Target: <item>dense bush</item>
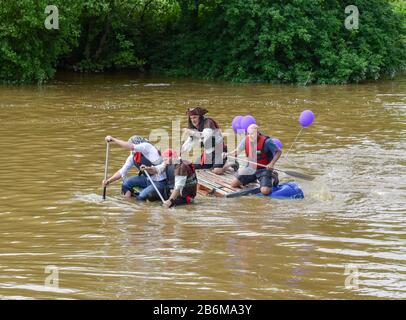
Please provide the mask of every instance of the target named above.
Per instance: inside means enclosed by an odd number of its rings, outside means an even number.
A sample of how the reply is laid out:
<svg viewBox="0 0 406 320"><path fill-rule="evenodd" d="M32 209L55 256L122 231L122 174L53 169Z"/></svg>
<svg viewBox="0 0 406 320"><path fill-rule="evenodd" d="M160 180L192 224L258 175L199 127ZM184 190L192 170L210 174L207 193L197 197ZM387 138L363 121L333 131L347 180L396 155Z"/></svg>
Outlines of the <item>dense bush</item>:
<svg viewBox="0 0 406 320"><path fill-rule="evenodd" d="M47 15L43 12L49 1L41 0L14 0L12 1L0 0L0 81L7 82L41 82L53 76L57 60L61 56L68 53L75 44L79 35L77 7L73 2L68 6L61 0L56 0L52 3L57 5L61 14L59 20L59 24L65 26L57 30L47 30L43 24Z"/></svg>
<svg viewBox="0 0 406 320"><path fill-rule="evenodd" d="M388 2L381 0L355 0L350 3L358 6L360 13L360 24L358 30L347 30L344 25L346 4L339 0L282 0L278 1L254 0L229 0L218 2L213 1L206 8L202 8L195 28L176 34L167 45L165 55L157 56L156 62L152 60L158 69L163 69L172 74L217 78L236 81L258 81L306 83L338 83L357 82L368 78L376 79L386 74L392 75L405 67L406 53L405 43L399 35L406 33L401 21L406 17L394 13Z"/></svg>
<svg viewBox="0 0 406 320"><path fill-rule="evenodd" d="M154 41L158 34L162 34L165 26L171 22L171 17L175 16L174 12L176 2L160 0L130 0L126 1L102 0L85 0L83 4L80 19L81 35L78 47L60 62L65 66L72 67L76 70L85 71L98 71L109 69L133 68L142 70L147 63L150 50L158 45Z"/></svg>
<svg viewBox="0 0 406 320"><path fill-rule="evenodd" d="M97 71L114 68L140 68L146 64L148 48L152 47L151 40L153 34L163 34L163 27L171 22L171 9L176 2L161 0L130 0L126 1L114 0L71 0L67 1L59 0L51 1L59 10L59 30L47 30L43 24L47 15L44 11L49 2L45 0L0 0L0 82L36 82L40 83L53 76L57 67L70 68L81 71Z"/></svg>
<svg viewBox="0 0 406 320"><path fill-rule="evenodd" d="M344 27L346 3L340 0L106 0L54 0L60 11L60 30L46 30L44 26L45 15L44 10L49 1L41 0L0 0L0 81L11 82L42 82L53 76L56 68L68 68L79 71L97 71L130 68L142 71L147 70L175 75L222 79L234 81L258 81L292 83L346 83L379 78L384 75L392 75L406 67L405 22L406 13L404 0L352 0L350 4L356 5L360 12L359 30L348 30Z"/></svg>

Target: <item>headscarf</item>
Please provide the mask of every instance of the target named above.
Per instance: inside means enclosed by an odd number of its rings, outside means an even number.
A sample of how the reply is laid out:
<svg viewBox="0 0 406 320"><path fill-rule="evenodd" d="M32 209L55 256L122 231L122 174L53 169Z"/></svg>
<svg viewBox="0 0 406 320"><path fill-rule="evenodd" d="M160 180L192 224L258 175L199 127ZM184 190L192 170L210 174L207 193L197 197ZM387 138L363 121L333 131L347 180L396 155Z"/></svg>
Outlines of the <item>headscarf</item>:
<svg viewBox="0 0 406 320"><path fill-rule="evenodd" d="M133 136L128 139L128 142L136 145L143 143L149 143L149 141L143 137L136 135Z"/></svg>
<svg viewBox="0 0 406 320"><path fill-rule="evenodd" d="M200 107L194 107L196 108L191 108L186 111L186 113L189 117L193 115L203 116L204 115L209 111L205 109Z"/></svg>

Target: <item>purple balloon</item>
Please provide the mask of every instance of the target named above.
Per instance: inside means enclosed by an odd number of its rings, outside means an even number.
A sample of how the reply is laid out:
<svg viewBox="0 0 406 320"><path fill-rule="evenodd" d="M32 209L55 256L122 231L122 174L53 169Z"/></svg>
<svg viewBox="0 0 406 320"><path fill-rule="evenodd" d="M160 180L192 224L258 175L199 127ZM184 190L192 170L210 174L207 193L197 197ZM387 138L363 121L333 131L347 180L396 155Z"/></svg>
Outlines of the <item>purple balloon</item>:
<svg viewBox="0 0 406 320"><path fill-rule="evenodd" d="M313 122L315 118L315 117L314 113L310 110L306 110L302 112L299 119L299 122L303 128L309 127Z"/></svg>
<svg viewBox="0 0 406 320"><path fill-rule="evenodd" d="M242 129L241 126L241 121L243 117L244 116L239 115L235 117L234 118L232 122L232 127L235 133L237 133L237 131Z"/></svg>
<svg viewBox="0 0 406 320"><path fill-rule="evenodd" d="M275 138L272 139L272 140L275 145L281 150L282 150L283 145L281 141L279 139Z"/></svg>
<svg viewBox="0 0 406 320"><path fill-rule="evenodd" d="M249 115L247 115L242 118L240 126L243 130L247 131L248 127L253 124L256 124L256 120L253 116Z"/></svg>

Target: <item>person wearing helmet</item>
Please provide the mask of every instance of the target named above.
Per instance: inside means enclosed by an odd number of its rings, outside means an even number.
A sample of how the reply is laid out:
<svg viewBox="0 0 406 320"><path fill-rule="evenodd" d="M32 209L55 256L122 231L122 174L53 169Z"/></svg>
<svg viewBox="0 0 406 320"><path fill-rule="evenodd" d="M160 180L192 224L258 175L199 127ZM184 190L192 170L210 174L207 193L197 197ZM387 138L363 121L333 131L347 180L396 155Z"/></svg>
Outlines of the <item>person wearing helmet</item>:
<svg viewBox="0 0 406 320"><path fill-rule="evenodd" d="M105 140L109 143L113 142L126 149L130 150L131 152L121 169L119 170L109 178L102 181L102 186L106 187L115 181L122 179L122 192L125 198L130 199L133 195L138 200L146 200L154 188L150 181L144 173L142 175L141 166L148 166L157 165L162 163L162 158L157 148L150 143L147 139L139 136L132 136L127 142L110 136L106 136ZM158 189L163 190L166 184L166 177L165 172L152 175L151 177ZM140 171L140 175L136 176L127 177L127 174L132 167L136 167ZM134 188L143 188L139 193L134 191Z"/></svg>

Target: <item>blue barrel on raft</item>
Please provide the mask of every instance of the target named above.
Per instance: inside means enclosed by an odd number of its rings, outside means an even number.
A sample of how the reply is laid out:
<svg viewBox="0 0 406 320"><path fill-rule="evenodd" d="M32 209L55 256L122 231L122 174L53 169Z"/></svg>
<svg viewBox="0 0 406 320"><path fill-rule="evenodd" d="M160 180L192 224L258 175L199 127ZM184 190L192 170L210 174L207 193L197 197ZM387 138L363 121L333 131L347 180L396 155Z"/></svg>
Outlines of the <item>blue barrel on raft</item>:
<svg viewBox="0 0 406 320"><path fill-rule="evenodd" d="M297 183L291 182L287 182L285 183L280 184L276 187L273 187L272 193L270 195L266 196L260 193L257 194L257 196L262 197L267 197L275 199L302 199L304 198L304 194L302 190Z"/></svg>

